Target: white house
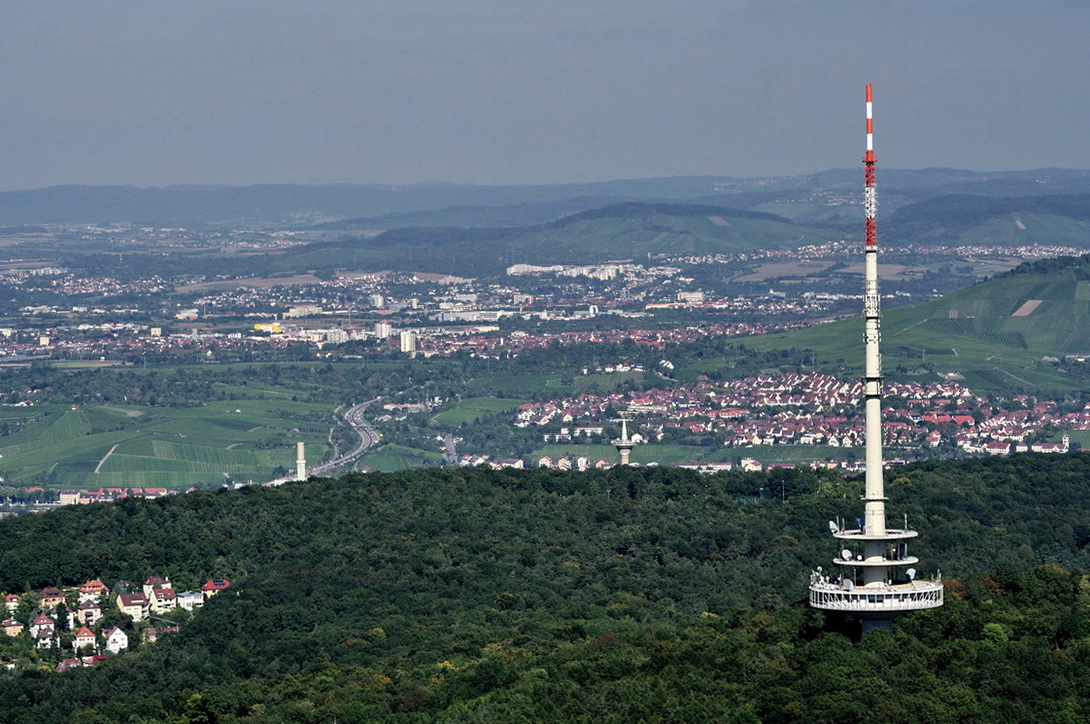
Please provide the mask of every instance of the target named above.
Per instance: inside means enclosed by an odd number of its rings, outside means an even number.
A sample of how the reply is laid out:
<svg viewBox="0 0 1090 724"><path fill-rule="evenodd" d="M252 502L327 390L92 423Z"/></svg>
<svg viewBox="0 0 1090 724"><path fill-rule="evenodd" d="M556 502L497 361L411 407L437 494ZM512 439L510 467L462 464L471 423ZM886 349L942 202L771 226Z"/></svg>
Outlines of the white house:
<svg viewBox="0 0 1090 724"><path fill-rule="evenodd" d="M116 654L128 648L128 638L124 631L116 626L107 633L106 650Z"/></svg>

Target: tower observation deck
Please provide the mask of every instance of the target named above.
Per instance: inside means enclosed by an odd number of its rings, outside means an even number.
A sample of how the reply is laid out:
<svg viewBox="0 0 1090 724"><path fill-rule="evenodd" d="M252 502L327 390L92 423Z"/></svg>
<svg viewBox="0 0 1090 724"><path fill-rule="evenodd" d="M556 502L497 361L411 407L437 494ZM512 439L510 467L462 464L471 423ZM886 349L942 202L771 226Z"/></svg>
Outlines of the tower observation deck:
<svg viewBox="0 0 1090 724"><path fill-rule="evenodd" d="M866 87L866 153L863 159L866 179L864 202L866 221L864 315L865 363L864 385L866 440L864 515L855 529L842 529L835 522L830 522L831 533L844 547L833 562L840 572L828 573L819 568L812 573L809 591L810 606L820 609L845 612L863 620L863 632L877 628L888 629L893 618L906 612L938 607L944 603L941 574L930 580L917 578L914 567L920 560L908 554L907 542L919 534L906 526L901 529L887 528L884 494L881 409L880 298L878 294L875 171L872 125L872 89L869 83Z"/></svg>

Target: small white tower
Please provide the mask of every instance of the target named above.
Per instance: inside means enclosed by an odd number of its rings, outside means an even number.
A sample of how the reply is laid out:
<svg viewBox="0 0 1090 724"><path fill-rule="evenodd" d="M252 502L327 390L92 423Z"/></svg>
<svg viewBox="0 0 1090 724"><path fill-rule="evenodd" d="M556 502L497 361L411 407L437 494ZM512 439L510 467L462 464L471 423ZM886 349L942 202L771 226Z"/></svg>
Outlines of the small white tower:
<svg viewBox="0 0 1090 724"><path fill-rule="evenodd" d="M844 546L832 563L844 569L842 573L827 575L820 568L812 573L809 594L810 605L818 609L841 611L863 619L863 632L879 628L888 629L893 618L909 611L940 607L943 603L943 588L940 575L933 580L918 579L914 567L920 560L908 554L906 541L919 535L915 530L901 529L887 528L883 473L881 401L880 314L877 267L875 168L872 128L872 91L870 83L866 87L866 119L867 141L864 163L866 175L864 205L866 220L864 313L865 361L864 391L865 401L866 459L864 503L865 511L858 528L843 529L830 520L830 531Z"/></svg>
<svg viewBox="0 0 1090 724"><path fill-rule="evenodd" d="M295 480L300 481L306 480L306 471L305 446L303 442L297 442L297 455Z"/></svg>
<svg viewBox="0 0 1090 724"><path fill-rule="evenodd" d="M629 437L627 429L627 418L623 412L620 420L622 427L622 432L621 437L612 441L612 443L616 448L620 456L620 464L625 466L630 465L630 454L635 444Z"/></svg>

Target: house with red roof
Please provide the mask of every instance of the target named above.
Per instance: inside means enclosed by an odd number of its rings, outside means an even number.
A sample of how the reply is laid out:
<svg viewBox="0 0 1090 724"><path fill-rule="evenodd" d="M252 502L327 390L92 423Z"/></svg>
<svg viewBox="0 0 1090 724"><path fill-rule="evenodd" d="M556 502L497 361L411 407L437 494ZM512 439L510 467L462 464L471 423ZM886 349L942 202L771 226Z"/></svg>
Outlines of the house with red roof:
<svg viewBox="0 0 1090 724"><path fill-rule="evenodd" d="M42 630L47 628L52 629L55 625L55 620L51 617L45 614L40 614L34 618L31 622L29 629L31 636L36 637Z"/></svg>
<svg viewBox="0 0 1090 724"><path fill-rule="evenodd" d="M96 636L90 629L83 625L74 635L73 644L73 648L78 649L84 647L94 647L96 643Z"/></svg>
<svg viewBox="0 0 1090 724"><path fill-rule="evenodd" d="M156 615L160 615L177 607L177 597L175 591L171 588L158 588L153 591L150 600L150 608L152 613Z"/></svg>
<svg viewBox="0 0 1090 724"><path fill-rule="evenodd" d="M108 594L110 589L100 580L94 579L83 583L79 588L79 599L80 603L91 600L97 601L101 595Z"/></svg>
<svg viewBox="0 0 1090 724"><path fill-rule="evenodd" d="M161 577L156 575L151 575L143 584L142 589L145 596L150 600L154 590L162 588L171 588L171 583L168 578Z"/></svg>
<svg viewBox="0 0 1090 724"><path fill-rule="evenodd" d="M201 586L201 591L206 599L210 598L230 586L230 582L226 579L209 579L206 583Z"/></svg>

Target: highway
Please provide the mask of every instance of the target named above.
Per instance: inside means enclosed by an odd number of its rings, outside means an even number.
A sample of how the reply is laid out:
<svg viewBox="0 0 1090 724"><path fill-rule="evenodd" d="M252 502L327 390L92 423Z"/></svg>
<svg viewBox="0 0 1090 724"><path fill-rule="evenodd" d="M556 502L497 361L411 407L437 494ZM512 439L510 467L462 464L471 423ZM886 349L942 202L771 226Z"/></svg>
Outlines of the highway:
<svg viewBox="0 0 1090 724"><path fill-rule="evenodd" d="M370 448L378 443L379 435L363 418L364 411L372 404L381 398L376 398L354 405L342 414L345 421L359 437L359 444L351 451L334 459L318 465L308 467L307 476L323 475L338 468L350 466L367 453ZM293 475L264 483L268 486L277 486L295 479Z"/></svg>

